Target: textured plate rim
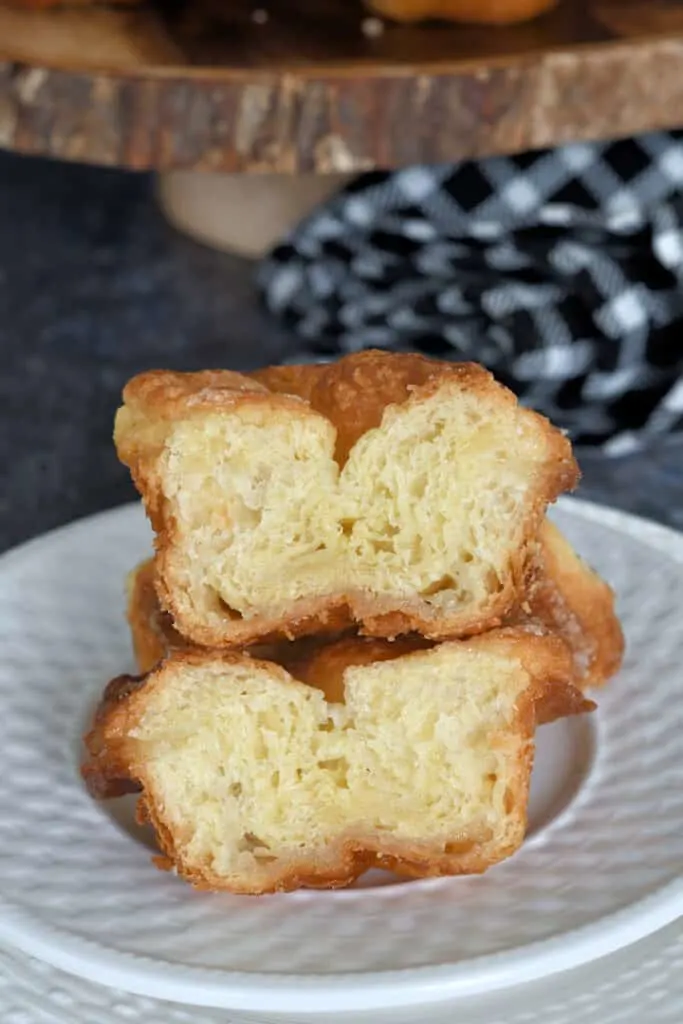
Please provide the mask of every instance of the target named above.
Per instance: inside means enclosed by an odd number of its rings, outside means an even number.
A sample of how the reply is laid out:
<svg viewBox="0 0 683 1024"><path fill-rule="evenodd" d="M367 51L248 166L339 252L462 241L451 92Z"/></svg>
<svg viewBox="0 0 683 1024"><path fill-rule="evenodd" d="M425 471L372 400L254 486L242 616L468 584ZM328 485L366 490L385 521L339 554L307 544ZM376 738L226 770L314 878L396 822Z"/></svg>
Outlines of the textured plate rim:
<svg viewBox="0 0 683 1024"><path fill-rule="evenodd" d="M238 972L161 963L145 957L114 950L40 921L0 896L0 940L57 968L95 982L143 996L199 1006L238 1011L322 1014L334 1007L335 1012L357 1012L413 1006L477 995L531 982L599 959L649 936L683 915L683 876L622 909L572 931L500 953L482 955L460 963L371 972L330 975L279 975L254 972ZM559 507L580 519L598 521L620 535L632 537L683 564L683 533L639 517L583 500L571 498L560 500ZM89 527L96 528L100 522L139 514L139 503L133 503L83 518L38 537L0 556L0 570L35 554L61 536Z"/></svg>
<svg viewBox="0 0 683 1024"><path fill-rule="evenodd" d="M564 1014L563 1020L575 1022L585 1011L587 993L599 1001L598 1010L614 1013L614 996L624 1004L622 993L627 990L630 999L635 999L629 1019L632 1024L641 1024L651 998L650 983L657 976L659 989L666 988L669 1004L680 1007L680 992L673 990L677 982L680 989L683 954L683 930L679 922L674 924L604 959L566 973L554 982L557 976L551 976L535 984L518 986L490 994L497 1000L493 1007L486 997L465 1003L443 1002L433 1006L441 1023L458 1008L467 1007L466 1018L474 1011L480 1024L500 1024L502 1011L510 1024L531 1024L530 1009L535 1013L534 1022L556 1022L556 1013ZM65 1024L75 1024L69 1005L60 995L63 986L92 987L91 983L28 957L5 945L0 947L0 991L4 991L3 982L16 986L9 996L29 1003L20 1007L35 1013L48 1009ZM195 1024L204 1021L203 1011L211 1012L213 1024L219 1024L212 1009L145 1000L146 1006L135 1009L127 1007L127 1018L143 1019L150 1014L149 1002L154 1002L155 1021L163 1011L164 1024L168 1024L168 1007L172 1006L184 1013L183 1021L191 1014ZM99 1024L115 1024L114 1017L120 1022L122 1001L139 997L105 986L97 986L96 996L107 1001L107 1007L98 1006L94 1013ZM280 1019L290 1024L301 1024L302 1016L268 1016L271 1024ZM359 1018L355 1015L334 1016L335 1021L350 1024ZM254 1021L252 1017L238 1016L232 1023ZM95 1018L91 1004L87 1024L92 1024ZM227 1019L219 1009L221 1024L227 1024ZM46 967L50 974L43 974L41 967ZM391 1020L382 1012L382 1021ZM499 1001L505 999L505 1012Z"/></svg>

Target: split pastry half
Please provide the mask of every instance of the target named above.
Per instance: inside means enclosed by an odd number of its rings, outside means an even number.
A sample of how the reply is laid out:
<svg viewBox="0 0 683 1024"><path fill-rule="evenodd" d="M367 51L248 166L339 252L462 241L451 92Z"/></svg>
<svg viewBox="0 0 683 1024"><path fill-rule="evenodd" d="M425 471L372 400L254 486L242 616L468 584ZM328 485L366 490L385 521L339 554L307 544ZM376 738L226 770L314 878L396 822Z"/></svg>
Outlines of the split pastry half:
<svg viewBox="0 0 683 1024"><path fill-rule="evenodd" d="M114 431L119 456L130 468L156 533L156 579L160 599L181 634L198 645L231 648L276 636L294 637L356 624L365 635L391 637L413 630L436 640L472 634L497 625L520 599L532 547L549 503L577 482L578 472L569 441L543 417L518 405L515 396L478 365L442 363L415 356L369 351L324 366L278 367L249 376L223 371L183 374L159 371L142 374L127 384Z"/></svg>
<svg viewBox="0 0 683 1024"><path fill-rule="evenodd" d="M111 796L135 787L141 789L139 814L154 826L163 855L160 863L201 888L253 894L307 887L346 886L369 867L383 867L414 877L481 872L515 852L524 839L535 727L562 701L566 712L593 708L571 684L572 664L566 646L559 639L516 630L501 630L475 638L426 647L424 641L341 640L286 670L278 664L240 653L176 652L144 679L121 678L109 685L86 743L89 755L82 772L94 796Z"/></svg>

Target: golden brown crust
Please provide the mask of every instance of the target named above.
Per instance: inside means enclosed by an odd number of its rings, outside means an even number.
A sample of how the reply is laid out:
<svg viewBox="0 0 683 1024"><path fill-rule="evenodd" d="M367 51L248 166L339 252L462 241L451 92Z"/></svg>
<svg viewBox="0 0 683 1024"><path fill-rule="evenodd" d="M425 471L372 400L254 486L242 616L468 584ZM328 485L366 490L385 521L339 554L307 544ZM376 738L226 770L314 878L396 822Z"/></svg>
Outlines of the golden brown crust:
<svg viewBox="0 0 683 1024"><path fill-rule="evenodd" d="M284 667L295 678L322 691L329 703L343 702L343 675L346 667L388 660L433 647L435 642L415 634L392 640L338 634L330 638L315 636L294 641L283 641L247 648L243 653L257 659L272 661ZM176 632L168 615L161 611L153 582L153 564L151 560L142 564L130 573L128 615L139 672L144 676L172 652L185 650L200 652ZM557 660L554 672L549 674L559 682L550 686L538 708L540 725L591 709L593 705L584 699L577 684L586 685L582 676L577 681L575 669L572 685L567 686L563 681L569 672L569 659L575 659L577 639L573 634L568 637L559 629L555 646ZM507 636L511 630L526 635L552 635L557 627L556 617L551 618L545 602L538 619L529 619L526 613L499 632ZM555 589L555 581L548 581L546 587Z"/></svg>
<svg viewBox="0 0 683 1024"><path fill-rule="evenodd" d="M624 637L615 609L614 593L608 585L573 549L571 545L554 524L547 520L542 525L538 538L537 571L527 586L527 605L529 618L539 621L566 641L574 656L576 681L583 689L603 685L617 672L623 659Z"/></svg>
<svg viewBox="0 0 683 1024"><path fill-rule="evenodd" d="M154 559L149 559L132 570L127 579L127 615L135 656L139 671L143 675L148 674L170 651L186 649L190 644L175 630L171 616L161 608L155 586L155 576Z"/></svg>
<svg viewBox="0 0 683 1024"><path fill-rule="evenodd" d="M174 587L167 584L167 569L169 548L165 547L156 556L156 587L162 606L169 610L178 628L197 646L226 650L241 649L258 644L267 644L285 641L293 641L313 635L332 636L352 628L355 622L349 597L342 595L325 596L317 598L307 598L292 602L287 612L277 617L258 615L246 620L237 621L228 616L218 627L195 617L188 618L178 601Z"/></svg>
<svg viewBox="0 0 683 1024"><path fill-rule="evenodd" d="M487 604L455 616L445 616L419 599L377 598L369 592L344 592L297 600L279 617L257 616L244 621L226 613L225 621L209 623L186 609L173 581L172 563L179 532L162 491L157 462L173 419L254 403L297 410L301 416L323 414L337 431L337 457L342 463L358 439L380 423L388 407L426 400L444 386L495 399L497 406L516 406L516 398L479 365L442 363L420 356L368 351L348 356L332 364L267 368L249 377L227 371L209 371L192 375L153 370L133 379L124 389L124 404L117 414L115 437L119 458L129 466L156 533L156 587L163 606L173 617L176 627L198 645L230 648L265 641L294 638L315 633L335 633L357 624L366 636L392 637L417 630L434 640L474 634L497 626L522 595L530 549L548 503L578 482L578 470L569 441L544 418L526 409L522 415L533 418L545 439L548 451L547 470L529 500L525 539L514 556L500 592L491 596Z"/></svg>
<svg viewBox="0 0 683 1024"><path fill-rule="evenodd" d="M344 464L352 447L368 431L379 426L386 406L405 403L412 393L429 385L442 383L446 370L465 386L477 388L491 375L475 364L442 364L415 354L388 355L374 350L368 350L334 363L267 368L254 374L254 378L274 392L294 394L310 403L312 408L328 418L337 430L336 458L340 465Z"/></svg>
<svg viewBox="0 0 683 1024"><path fill-rule="evenodd" d="M329 868L312 860L309 866L292 870L273 878L270 882L262 880L254 884L244 881L227 886L225 879L204 868L200 871L183 861L172 833L159 819L154 809L150 809L150 823L155 828L164 856L152 858L154 865L162 870L173 870L198 890L215 892L226 891L239 895L263 895L296 891L301 888L332 890L348 887L369 869L384 869L409 878L422 878L480 874L515 853L523 840L523 828L515 839L497 853L494 861L481 854L481 845L489 838L485 835L474 837L465 836L447 841L450 853L439 856L432 849L395 842L396 853L370 849L375 841L372 837L349 836L328 849ZM383 839L383 847L389 847L388 841Z"/></svg>
<svg viewBox="0 0 683 1024"><path fill-rule="evenodd" d="M170 654L176 651L193 651L210 650L192 644L175 629L171 616L161 608L155 584L155 568L154 559L148 559L130 572L127 579L127 615L135 657L140 675L146 675ZM318 634L293 640L278 640L256 644L241 651L251 657L274 661L292 671L291 666L305 665L312 652L327 644L332 643L343 634L337 630L328 634Z"/></svg>
<svg viewBox="0 0 683 1024"><path fill-rule="evenodd" d="M382 867L413 877L478 873L513 853L523 841L535 726L553 716L562 703L565 715L590 711L595 707L573 688L571 658L565 644L557 638L543 636L520 629L504 629L479 637L454 643L517 660L527 672L531 682L518 702L513 732L524 740L520 771L509 785L509 800L521 811L516 829L509 834L506 846L492 845L492 836L483 832L449 836L446 848L399 841L383 834L346 836L304 866L288 871L279 863L270 879L226 884L226 879L215 874L207 865L201 868L184 862L180 845L155 802L144 763L140 763L128 739L142 715L148 695L163 684L165 672L189 665L200 666L219 660L221 664L243 664L248 655L191 650L174 652L166 663L141 680L122 676L109 685L85 741L88 755L81 772L93 796L103 798L142 788L138 817L154 826L164 857L155 859L158 867L175 869L196 887L246 893L289 891L302 887L334 888L347 885L370 867ZM343 699L343 671L351 665L367 665L384 659L416 657L425 646L422 640L383 641L346 638L321 650L314 650L289 666L296 678L322 689L329 703ZM291 676L274 663L256 662L279 676L284 686L291 682Z"/></svg>
<svg viewBox="0 0 683 1024"><path fill-rule="evenodd" d="M132 693L144 686L147 676L120 675L108 683L97 707L90 729L84 738L87 756L81 767L82 776L91 795L97 799L107 799L117 797L133 792L140 792L142 785L131 777L129 764L123 749L112 742L109 733L110 724L118 708L128 700Z"/></svg>
<svg viewBox="0 0 683 1024"><path fill-rule="evenodd" d="M268 390L273 393L287 394L296 396L308 402L311 400L311 394L320 376L325 372L326 364L312 363L307 365L296 364L292 365L278 365L265 367L249 373L248 377Z"/></svg>
<svg viewBox="0 0 683 1024"><path fill-rule="evenodd" d="M459 388L484 395L495 392L497 399L510 405L516 405L515 395L495 382L492 374L479 364L442 362L417 354L406 353L396 354L375 350L366 350L327 364L305 364L297 366L269 367L251 374L251 378L274 393L294 395L309 403L312 408L330 420L337 432L336 459L342 466L356 442L368 431L379 426L387 407L426 398L435 393L448 380L455 382ZM578 468L574 460L569 441L544 418L534 413L535 417L555 436L558 479L552 482L559 489L555 496L578 483Z"/></svg>

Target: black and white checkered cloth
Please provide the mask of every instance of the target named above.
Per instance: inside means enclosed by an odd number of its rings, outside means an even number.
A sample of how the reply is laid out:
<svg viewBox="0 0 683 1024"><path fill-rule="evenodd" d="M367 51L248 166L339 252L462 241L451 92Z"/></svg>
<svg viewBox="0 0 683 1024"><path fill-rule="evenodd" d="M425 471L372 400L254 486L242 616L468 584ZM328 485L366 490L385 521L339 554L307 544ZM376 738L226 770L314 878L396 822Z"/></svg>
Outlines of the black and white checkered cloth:
<svg viewBox="0 0 683 1024"><path fill-rule="evenodd" d="M401 351L416 350L443 358L472 359L486 364L528 404L540 409L580 443L602 445L613 454L629 451L683 426L683 130L606 144L573 144L551 151L451 165L416 166L394 173L368 173L318 209L277 246L260 267L259 282L268 309L296 331L303 343L290 361L326 359L369 346Z"/></svg>

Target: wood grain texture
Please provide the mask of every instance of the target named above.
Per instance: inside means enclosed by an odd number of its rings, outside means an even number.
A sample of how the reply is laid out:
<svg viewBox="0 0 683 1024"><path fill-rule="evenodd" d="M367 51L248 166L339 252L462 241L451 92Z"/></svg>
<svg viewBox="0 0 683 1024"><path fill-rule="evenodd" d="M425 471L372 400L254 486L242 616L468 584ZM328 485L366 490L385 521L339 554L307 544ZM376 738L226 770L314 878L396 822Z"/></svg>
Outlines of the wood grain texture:
<svg viewBox="0 0 683 1024"><path fill-rule="evenodd" d="M501 29L438 25L388 26L378 39L367 39L360 28L365 13L359 0L271 0L267 25L253 23L251 0L195 0L164 15L150 9L25 12L0 7L0 145L29 153L128 167L236 172L346 172L517 151L581 139L603 138L680 125L683 120L683 4L674 0L564 0L556 10L528 24Z"/></svg>

